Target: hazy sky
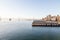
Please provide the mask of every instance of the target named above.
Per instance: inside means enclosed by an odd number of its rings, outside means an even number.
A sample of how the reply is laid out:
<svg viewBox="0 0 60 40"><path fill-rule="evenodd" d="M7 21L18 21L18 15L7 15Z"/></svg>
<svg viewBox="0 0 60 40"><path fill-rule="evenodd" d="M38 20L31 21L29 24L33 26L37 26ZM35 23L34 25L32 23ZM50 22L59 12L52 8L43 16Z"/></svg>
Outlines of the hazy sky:
<svg viewBox="0 0 60 40"><path fill-rule="evenodd" d="M59 14L60 16L60 0L0 0L0 16L3 17L14 17L27 18L34 18L32 17L36 18L40 18L50 14L55 15Z"/></svg>

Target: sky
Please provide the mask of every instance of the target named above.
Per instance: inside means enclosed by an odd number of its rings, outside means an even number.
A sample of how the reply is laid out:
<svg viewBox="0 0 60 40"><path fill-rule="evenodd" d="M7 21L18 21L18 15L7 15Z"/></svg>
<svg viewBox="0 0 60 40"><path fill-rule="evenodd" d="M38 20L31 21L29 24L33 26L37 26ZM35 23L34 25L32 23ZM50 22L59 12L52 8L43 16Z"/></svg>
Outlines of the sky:
<svg viewBox="0 0 60 40"><path fill-rule="evenodd" d="M53 15L60 15L60 0L0 0L0 17L4 17L2 18L6 17L7 18L13 18L11 17L18 18L41 18L46 16L50 14Z"/></svg>

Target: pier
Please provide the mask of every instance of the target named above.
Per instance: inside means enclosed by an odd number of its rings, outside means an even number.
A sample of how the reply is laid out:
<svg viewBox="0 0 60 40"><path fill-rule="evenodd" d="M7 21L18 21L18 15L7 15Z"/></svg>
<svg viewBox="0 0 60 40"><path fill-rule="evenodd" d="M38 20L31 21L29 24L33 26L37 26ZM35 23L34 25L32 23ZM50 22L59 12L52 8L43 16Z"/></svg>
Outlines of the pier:
<svg viewBox="0 0 60 40"><path fill-rule="evenodd" d="M59 25L58 23L54 21L55 22L52 22L48 21L50 22L43 21L37 20L39 21L34 21L32 24L33 27L37 26L42 27L43 26L44 27L48 27L46 26L51 27L60 27L60 23Z"/></svg>
<svg viewBox="0 0 60 40"><path fill-rule="evenodd" d="M60 16L54 16L48 15L47 17L43 18L40 20L34 20L32 24L33 27L37 26L42 27L60 27Z"/></svg>

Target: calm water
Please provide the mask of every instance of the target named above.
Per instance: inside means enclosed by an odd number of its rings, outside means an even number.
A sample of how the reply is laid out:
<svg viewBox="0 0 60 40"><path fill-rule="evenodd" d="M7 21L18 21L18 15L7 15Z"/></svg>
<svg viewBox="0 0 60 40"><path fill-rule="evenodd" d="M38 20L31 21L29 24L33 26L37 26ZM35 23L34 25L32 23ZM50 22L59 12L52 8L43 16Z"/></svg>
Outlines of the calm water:
<svg viewBox="0 0 60 40"><path fill-rule="evenodd" d="M32 21L18 21L16 22L0 22L0 40L60 40L60 27L32 27Z"/></svg>

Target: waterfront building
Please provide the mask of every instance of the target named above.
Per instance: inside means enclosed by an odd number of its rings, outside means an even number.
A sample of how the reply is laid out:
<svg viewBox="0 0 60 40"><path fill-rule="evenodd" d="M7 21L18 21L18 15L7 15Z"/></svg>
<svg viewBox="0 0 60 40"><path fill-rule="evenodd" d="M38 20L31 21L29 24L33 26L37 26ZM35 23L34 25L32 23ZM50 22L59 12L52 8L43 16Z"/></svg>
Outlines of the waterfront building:
<svg viewBox="0 0 60 40"><path fill-rule="evenodd" d="M56 16L52 16L51 19L51 21L56 21Z"/></svg>
<svg viewBox="0 0 60 40"><path fill-rule="evenodd" d="M60 23L60 16L58 14L57 16L57 21L59 25Z"/></svg>
<svg viewBox="0 0 60 40"><path fill-rule="evenodd" d="M47 17L43 18L42 19L42 20L47 21L55 21L59 23L60 25L60 16L59 15L55 16L48 15Z"/></svg>
<svg viewBox="0 0 60 40"><path fill-rule="evenodd" d="M48 15L47 17L47 21L51 21L51 15Z"/></svg>

